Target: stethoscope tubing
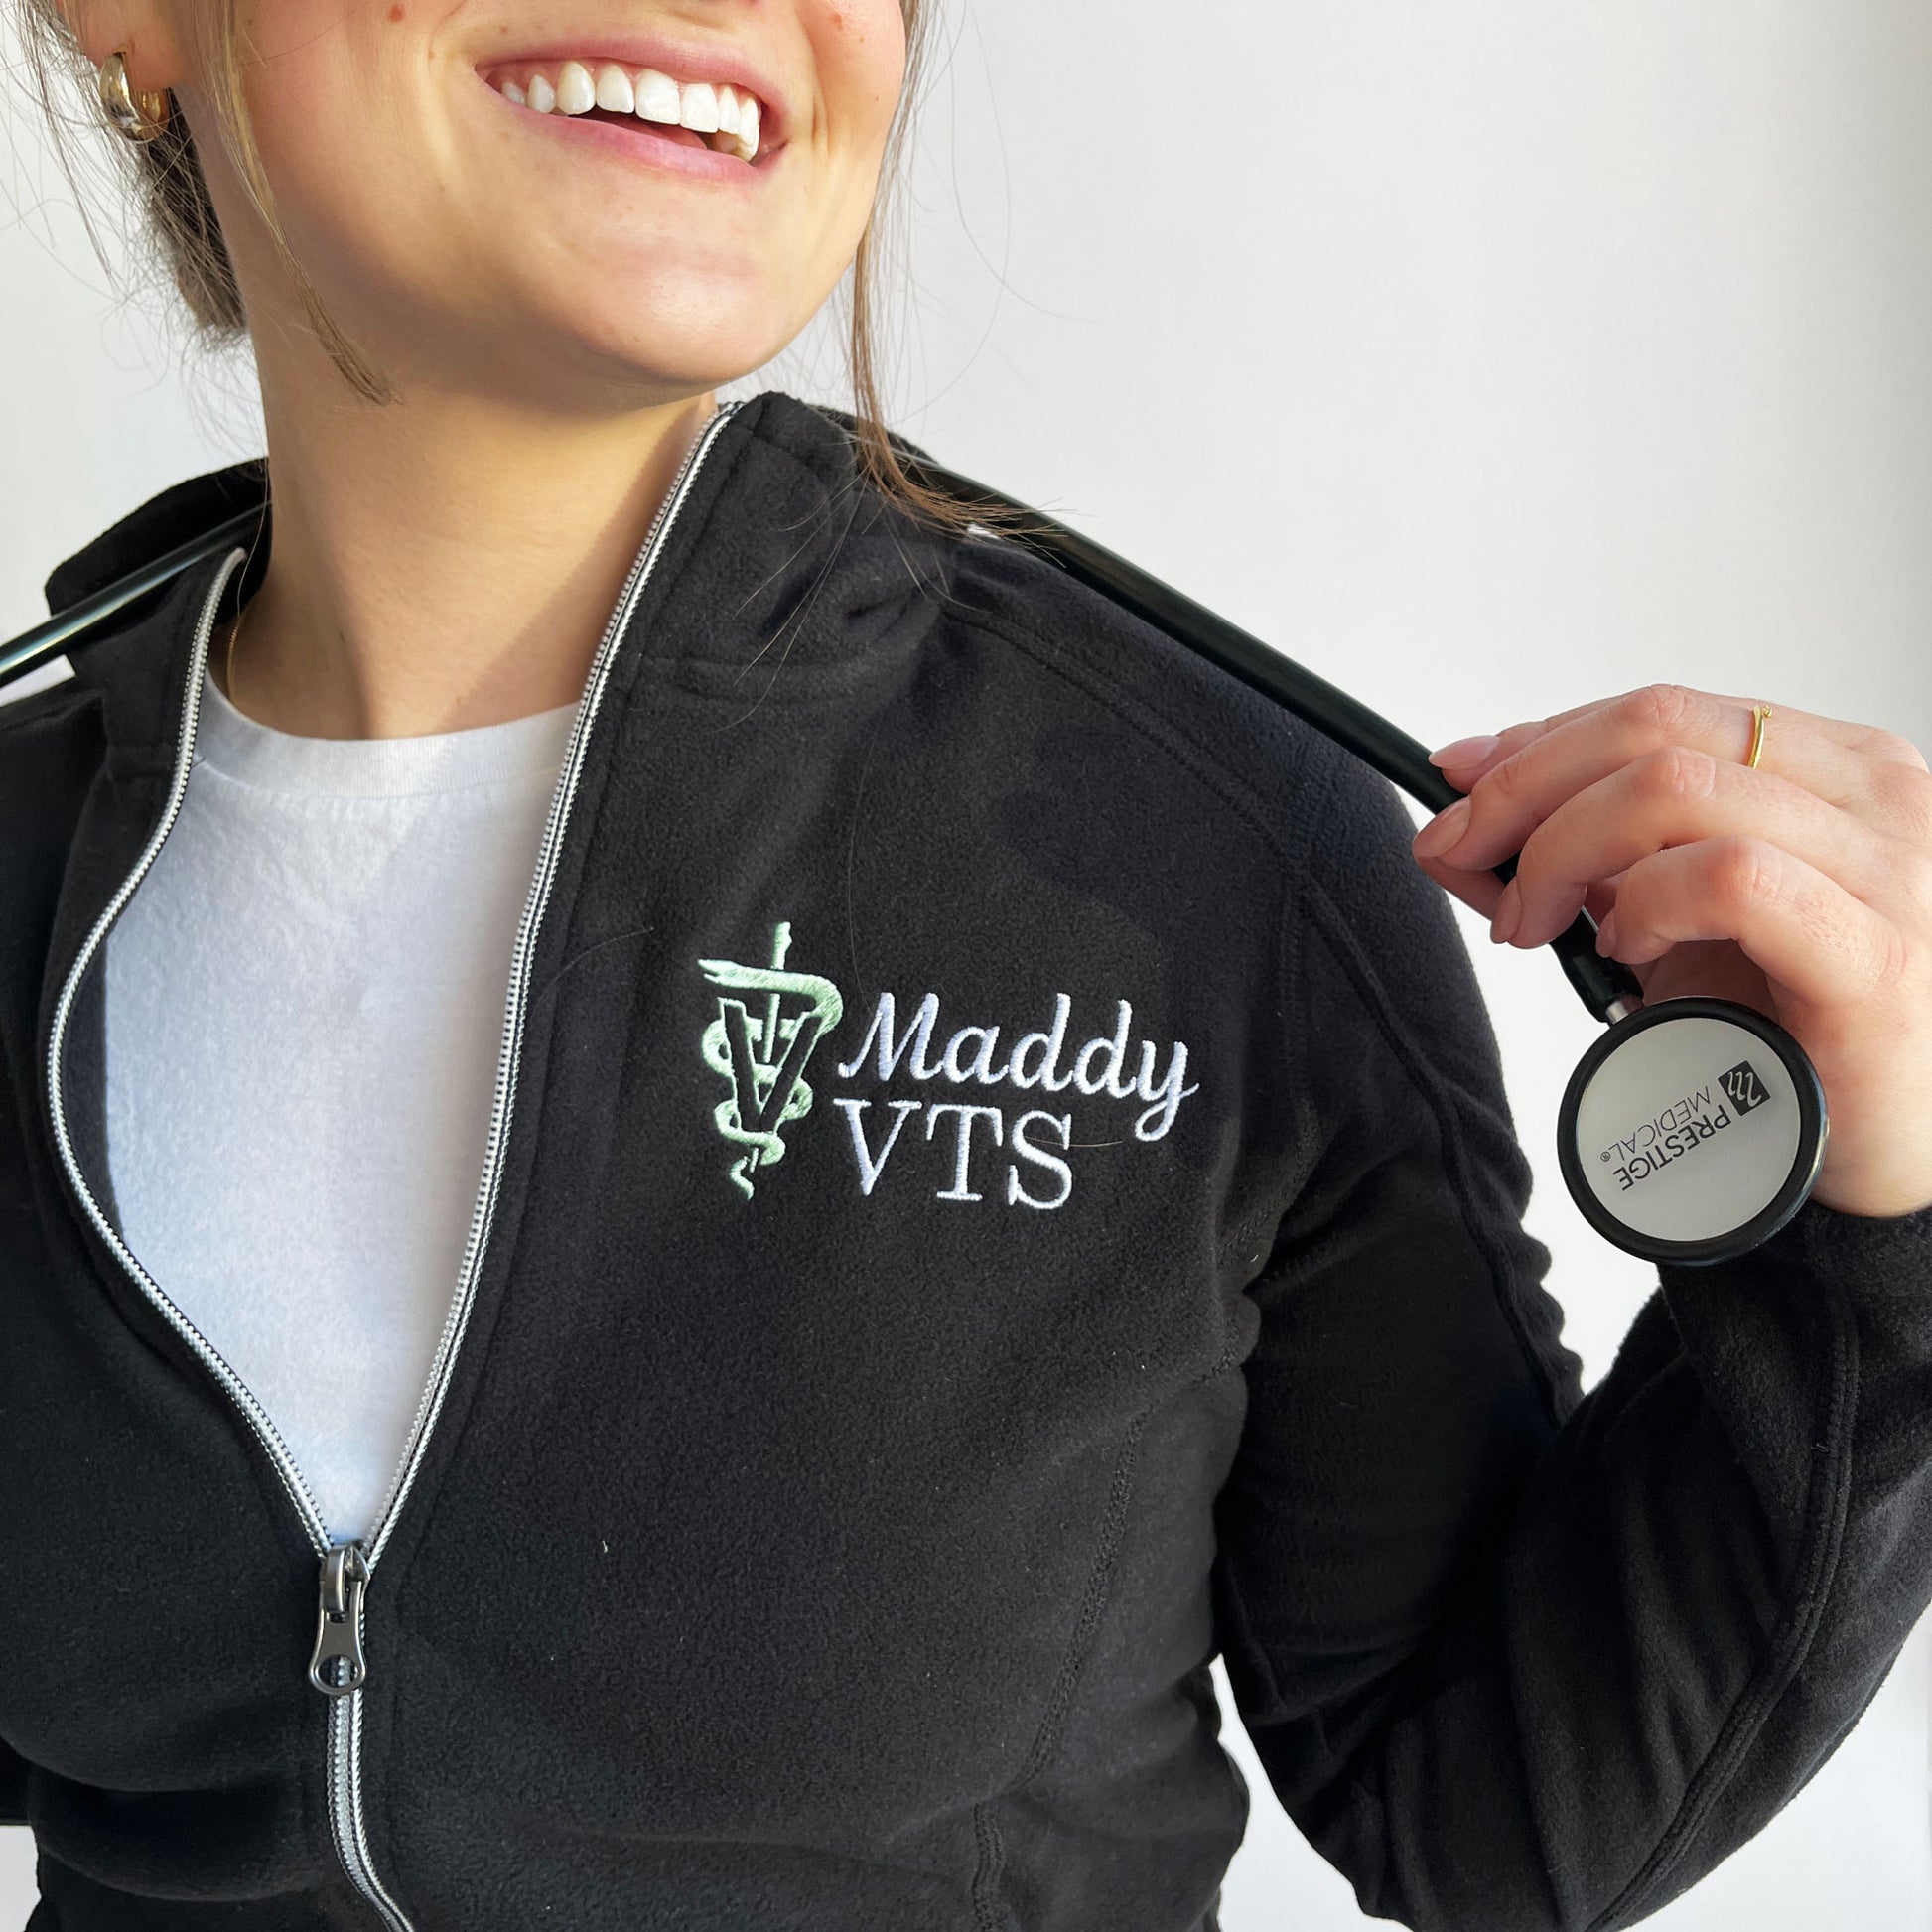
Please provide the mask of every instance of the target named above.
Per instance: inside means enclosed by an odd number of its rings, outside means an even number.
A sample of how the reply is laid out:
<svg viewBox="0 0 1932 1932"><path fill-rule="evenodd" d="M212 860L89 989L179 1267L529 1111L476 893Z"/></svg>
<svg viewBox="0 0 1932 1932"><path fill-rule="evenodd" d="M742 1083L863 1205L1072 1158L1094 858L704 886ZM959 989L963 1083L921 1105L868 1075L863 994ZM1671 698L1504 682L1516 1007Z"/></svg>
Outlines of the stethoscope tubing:
<svg viewBox="0 0 1932 1932"><path fill-rule="evenodd" d="M1043 513L902 447L901 460L913 480L966 505L989 504L1007 512L998 532L1035 549L1066 572L1296 715L1363 760L1434 814L1462 796L1429 759L1426 747L1388 720L1288 656L1101 545ZM1641 987L1627 967L1595 951L1595 922L1583 913L1551 943L1574 989L1594 1018L1607 1023L1623 1017L1642 1001ZM1492 869L1505 882L1516 874L1513 856Z"/></svg>
<svg viewBox="0 0 1932 1932"><path fill-rule="evenodd" d="M903 466L915 481L966 505L996 506L1003 513L997 534L1025 544L1067 573L1312 726L1435 813L1462 796L1428 759L1426 747L1386 719L1303 665L1103 546L1047 515L901 446ZM0 686L61 652L114 614L199 564L237 545L250 548L262 531L260 506L238 513L22 634L0 651ZM1641 988L1627 968L1596 953L1594 923L1585 912L1550 943L1580 999L1593 1016L1604 1023L1623 1017L1641 1002ZM1515 876L1513 857L1493 869L1503 881Z"/></svg>
<svg viewBox="0 0 1932 1932"><path fill-rule="evenodd" d="M264 514L259 506L233 516L210 530L179 546L20 635L0 651L0 685L4 685L65 648L123 608L163 586L200 563L238 545L247 549L260 534Z"/></svg>

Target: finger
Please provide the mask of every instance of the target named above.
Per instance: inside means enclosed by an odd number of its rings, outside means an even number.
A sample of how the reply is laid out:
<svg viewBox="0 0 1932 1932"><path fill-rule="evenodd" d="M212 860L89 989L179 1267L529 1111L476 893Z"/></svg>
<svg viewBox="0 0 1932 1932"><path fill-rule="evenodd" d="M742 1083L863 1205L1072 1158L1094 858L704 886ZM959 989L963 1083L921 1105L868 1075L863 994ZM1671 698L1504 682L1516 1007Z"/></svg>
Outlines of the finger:
<svg viewBox="0 0 1932 1932"><path fill-rule="evenodd" d="M1654 960L1680 942L1730 939L1772 980L1806 1003L1823 1008L1863 1002L1897 981L1905 965L1905 939L1896 925L1816 868L1760 838L1728 836L1671 848L1643 860L1625 874L1614 910L1603 929L1601 950L1631 966Z"/></svg>
<svg viewBox="0 0 1932 1932"><path fill-rule="evenodd" d="M1442 749L1456 756L1430 755L1450 781L1466 793L1483 777L1532 744L1558 730L1599 714L1637 713L1666 723L1700 708L1707 726L1727 713L1738 761L1749 756L1755 699L1739 695L1703 693L1684 686L1650 685L1566 710L1542 720L1513 725L1489 738L1464 739ZM1786 764L1783 756L1785 741L1794 732L1871 762L1902 764L1923 773L1929 767L1924 754L1912 742L1884 729L1777 705L1769 723L1759 768L1770 764L1771 735L1775 733L1780 752L1774 767L1802 782L1810 782L1801 763ZM1725 746L1706 741L1704 748L1725 756Z"/></svg>
<svg viewBox="0 0 1932 1932"><path fill-rule="evenodd" d="M1493 923L1505 887L1493 870L1485 868L1467 872L1426 859L1417 861L1421 870L1457 899ZM1614 905L1619 881L1614 877L1592 881L1586 889L1585 908L1594 922L1600 923Z"/></svg>
<svg viewBox="0 0 1932 1932"><path fill-rule="evenodd" d="M1549 727L1549 720L1514 724L1495 734L1473 736L1456 741L1429 754L1430 761L1437 764L1448 778L1466 792L1479 776L1543 734Z"/></svg>
<svg viewBox="0 0 1932 1932"><path fill-rule="evenodd" d="M1914 761L1922 768L1927 764L1923 754L1911 743L1884 729L1779 704L1774 707L1774 724L1789 722L1816 736L1828 738L1852 751ZM1666 706L1682 699L1703 699L1740 713L1747 721L1756 704L1767 701L1752 695L1708 692L1673 684L1653 684L1573 708L1543 721L1546 728L1563 725L1602 707L1636 703Z"/></svg>
<svg viewBox="0 0 1932 1932"><path fill-rule="evenodd" d="M1566 800L1532 832L1517 859L1517 875L1504 898L1514 909L1505 935L1517 946L1542 945L1566 927L1585 903L1589 883L1617 874L1662 849L1725 836L1751 836L1774 844L1832 878L1847 891L1880 910L1892 910L1911 890L1898 842L1798 784L1676 746L1644 756Z"/></svg>
<svg viewBox="0 0 1932 1932"><path fill-rule="evenodd" d="M1504 891L1504 884L1491 869L1484 868L1471 871L1445 866L1439 861L1419 858L1418 863L1422 870L1440 886L1487 919L1493 919L1497 904Z"/></svg>
<svg viewBox="0 0 1932 1932"><path fill-rule="evenodd" d="M1441 857L1466 869L1493 864L1521 849L1535 828L1567 799L1634 760L1670 745L1686 746L1740 767L1750 737L1749 715L1698 693L1685 693L1681 708L1672 701L1616 700L1541 734L1473 779L1464 811L1452 806L1422 834L1426 856ZM1852 750L1830 735L1811 735L1795 722L1768 749L1757 769L1787 779L1833 804L1875 821L1891 815L1891 766ZM1456 835L1436 851L1427 848L1449 830Z"/></svg>

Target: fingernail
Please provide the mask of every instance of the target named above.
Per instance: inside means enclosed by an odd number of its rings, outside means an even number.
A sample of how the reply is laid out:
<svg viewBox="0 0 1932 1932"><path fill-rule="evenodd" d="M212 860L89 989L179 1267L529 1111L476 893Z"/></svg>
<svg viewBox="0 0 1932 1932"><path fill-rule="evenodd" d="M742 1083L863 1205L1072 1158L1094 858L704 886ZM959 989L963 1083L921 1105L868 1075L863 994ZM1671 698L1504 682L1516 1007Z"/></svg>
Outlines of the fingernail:
<svg viewBox="0 0 1932 1932"><path fill-rule="evenodd" d="M1521 923L1523 910L1520 895L1513 881L1506 886L1498 901L1493 919L1491 938L1497 945L1510 943Z"/></svg>
<svg viewBox="0 0 1932 1932"><path fill-rule="evenodd" d="M1498 747L1499 741L1497 735L1478 735L1456 740L1430 753L1429 761L1439 766L1445 766L1479 762L1488 757Z"/></svg>
<svg viewBox="0 0 1932 1932"><path fill-rule="evenodd" d="M1455 845L1467 828L1470 814L1470 801L1464 797L1447 807L1419 831L1411 848L1418 857L1438 857Z"/></svg>

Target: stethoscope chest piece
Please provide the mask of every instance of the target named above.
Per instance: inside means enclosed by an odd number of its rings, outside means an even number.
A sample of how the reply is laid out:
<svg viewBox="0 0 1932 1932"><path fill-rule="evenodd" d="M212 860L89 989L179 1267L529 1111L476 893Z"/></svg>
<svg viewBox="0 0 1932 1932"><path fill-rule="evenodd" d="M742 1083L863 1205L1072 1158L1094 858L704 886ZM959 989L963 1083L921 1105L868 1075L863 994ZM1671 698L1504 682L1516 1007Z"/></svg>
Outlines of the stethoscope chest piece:
<svg viewBox="0 0 1932 1932"><path fill-rule="evenodd" d="M1565 1180L1584 1217L1615 1246L1652 1261L1699 1265L1734 1258L1760 1245L1788 1221L1810 1194L1823 1160L1828 1130L1824 1091L1810 1059L1786 1030L1749 1007L1715 998L1683 997L1645 1006L1614 1023L1586 1055L1569 1082L1559 1115L1559 1154Z"/></svg>

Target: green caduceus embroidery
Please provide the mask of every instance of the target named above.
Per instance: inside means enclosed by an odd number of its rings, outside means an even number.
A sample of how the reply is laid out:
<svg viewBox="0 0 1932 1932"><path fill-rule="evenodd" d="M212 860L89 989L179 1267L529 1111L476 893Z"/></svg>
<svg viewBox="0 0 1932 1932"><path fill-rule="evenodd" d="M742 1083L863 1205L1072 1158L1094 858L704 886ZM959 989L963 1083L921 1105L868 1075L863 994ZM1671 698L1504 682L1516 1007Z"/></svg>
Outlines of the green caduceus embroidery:
<svg viewBox="0 0 1932 1932"><path fill-rule="evenodd" d="M790 922L775 925L771 966L765 969L713 958L698 961L709 982L720 988L718 1017L704 1031L701 1043L704 1061L731 1082L732 1095L716 1107L713 1118L725 1139L747 1150L730 1165L730 1178L748 1199L754 1194L752 1174L759 1165L774 1165L785 1153L780 1129L809 1112L813 1095L802 1074L818 1038L838 1023L843 1011L842 995L828 978L782 970L790 939ZM786 1014L786 998L807 1003Z"/></svg>

